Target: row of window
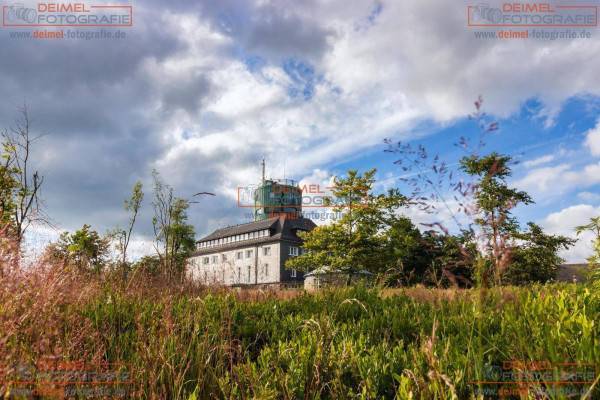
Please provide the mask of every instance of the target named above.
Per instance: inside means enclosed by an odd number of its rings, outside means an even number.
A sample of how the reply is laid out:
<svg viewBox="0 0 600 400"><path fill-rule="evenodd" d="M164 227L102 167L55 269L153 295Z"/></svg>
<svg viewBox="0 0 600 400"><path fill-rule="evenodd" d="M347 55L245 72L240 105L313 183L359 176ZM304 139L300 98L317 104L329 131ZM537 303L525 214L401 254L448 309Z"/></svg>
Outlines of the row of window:
<svg viewBox="0 0 600 400"><path fill-rule="evenodd" d="M210 257L208 256L203 257L203 264L208 264L210 263L215 264L219 262L219 255L214 255ZM263 256L271 256L271 247L267 246L262 248ZM252 258L254 254L254 249L250 249L245 251L245 258ZM242 260L244 257L244 251L238 251L235 256L236 260ZM228 262L228 254L221 254L221 262Z"/></svg>
<svg viewBox="0 0 600 400"><path fill-rule="evenodd" d="M205 265L211 264L209 263L215 264L219 263L219 255L204 256L202 263ZM303 253L303 250L296 246L289 246L289 256L297 256ZM267 246L262 248L262 252L263 256L271 256L271 246ZM254 249L245 250L245 258L249 259L253 257L254 253ZM237 251L236 254L236 260L242 260L244 257L244 251ZM221 262L223 263L228 261L228 255L224 253L225 254L221 254Z"/></svg>
<svg viewBox="0 0 600 400"><path fill-rule="evenodd" d="M245 283L252 283L252 267L247 265L247 274ZM262 272L265 278L269 276L269 264L265 263L262 268ZM238 273L236 278L238 283L243 283L242 268L238 266ZM220 277L221 282L225 283L225 270L221 270ZM294 269L290 271L290 275L293 279L297 277L297 271ZM204 277L204 282L208 282L208 272L204 270L203 279ZM217 271L213 271L213 276L212 278L214 282L217 282Z"/></svg>
<svg viewBox="0 0 600 400"><path fill-rule="evenodd" d="M198 248L204 248L216 246L248 240L270 236L269 228L264 230L256 231L243 234L235 235L223 238L201 242L199 243Z"/></svg>

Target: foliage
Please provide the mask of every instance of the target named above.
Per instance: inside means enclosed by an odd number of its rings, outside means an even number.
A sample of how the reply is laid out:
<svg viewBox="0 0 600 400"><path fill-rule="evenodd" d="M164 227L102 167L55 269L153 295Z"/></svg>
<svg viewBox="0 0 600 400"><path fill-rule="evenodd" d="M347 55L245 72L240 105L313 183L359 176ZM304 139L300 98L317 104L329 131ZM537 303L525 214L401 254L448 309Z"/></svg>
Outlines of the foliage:
<svg viewBox="0 0 600 400"><path fill-rule="evenodd" d="M15 200L15 193L19 185L19 184L15 177L16 173L18 173L18 169L13 165L12 148L8 143L4 142L2 145L3 149L2 156L2 163L0 166L0 223L2 227L8 226L14 228L13 218L16 207Z"/></svg>
<svg viewBox="0 0 600 400"><path fill-rule="evenodd" d="M110 239L101 237L96 231L91 229L90 225L84 224L82 228L71 234L67 232L63 232L60 237L58 242L50 245L48 250L51 258L61 260L70 265L75 266L78 270L83 271L99 273L106 267L110 250Z"/></svg>
<svg viewBox="0 0 600 400"><path fill-rule="evenodd" d="M127 270L127 253L133 230L141 205L144 196L142 183L138 181L134 184L130 198L125 200L124 205L124 209L128 212L130 212L130 216L128 225L126 229L116 229L112 236L117 239L117 248L121 256L120 267L125 273Z"/></svg>
<svg viewBox="0 0 600 400"><path fill-rule="evenodd" d="M39 196L44 179L37 170L33 170L31 156L34 142L40 137L31 137L31 125L27 106L25 105L19 109L20 116L16 121L14 126L2 132L2 156L4 163L0 168L0 202L3 222L9 218L15 240L20 244L23 240L25 233L32 224L39 223L48 224L48 219L43 212Z"/></svg>
<svg viewBox="0 0 600 400"><path fill-rule="evenodd" d="M473 285L474 281L474 261L478 254L475 242L470 231L464 231L458 235L440 234L439 232L430 230L424 233L424 244L430 264L421 281L423 283L439 287L469 287Z"/></svg>
<svg viewBox="0 0 600 400"><path fill-rule="evenodd" d="M511 174L510 163L511 157L494 153L484 156L477 156L473 155L462 158L460 162L462 170L469 175L476 177L478 180L474 186L474 190L476 206L476 217L475 221L480 227L485 240L486 255L491 262L492 266L491 276L483 276L484 280L488 282L491 278L496 283L500 283L501 276L510 263L511 252L509 243L513 235L518 229L518 224L516 219L510 211L520 204L529 204L533 202L530 196L525 192L508 187L506 180Z"/></svg>
<svg viewBox="0 0 600 400"><path fill-rule="evenodd" d="M210 292L182 285L167 286L143 280L131 281L126 287L95 279L80 280L54 272L48 276L29 274L14 280L3 278L0 287L0 329L4 335L0 347L3 362L37 360L46 355L60 355L64 361L84 360L95 366L103 362L124 363L131 378L130 397L184 399L193 396L198 399L229 398L292 399L365 399L386 398L409 399L473 399L484 390L498 390L497 386L479 386L470 382L490 379L489 373L502 368L507 361L548 362L552 376L561 376L561 363L600 364L600 299L597 293L576 285L551 285L522 288L493 288L482 298L482 290L437 290L417 288L383 292L361 288L325 291L314 295L297 293L286 301L287 291L273 294L255 292ZM550 390L536 377L524 388L523 398L567 399L566 395L543 395ZM566 385L567 389L587 391L590 385ZM597 398L599 391L590 389L589 398Z"/></svg>
<svg viewBox="0 0 600 400"><path fill-rule="evenodd" d="M593 282L600 282L600 216L590 218L590 223L580 226L576 227L576 233L579 235L586 231L591 231L595 236L592 242L593 250L594 253L588 258L588 261L591 271L590 277Z"/></svg>
<svg viewBox="0 0 600 400"><path fill-rule="evenodd" d="M383 236L382 248L380 254L383 259L386 269L384 278L386 283L392 285L396 284L407 285L413 284L422 281L425 274L431 263L431 257L425 244L426 241L419 230L415 226L409 218L402 216L395 216L390 219L389 224Z"/></svg>
<svg viewBox="0 0 600 400"><path fill-rule="evenodd" d="M162 272L170 279L181 277L185 266L185 260L195 248L195 235L193 226L187 223L187 210L189 206L189 202L184 199L175 197L172 188L161 181L160 177L157 171L153 171L154 185L154 199L153 201L154 215L152 222L155 236L155 247L157 254L162 266Z"/></svg>
<svg viewBox="0 0 600 400"><path fill-rule="evenodd" d="M373 272L382 272L386 269L388 260L383 249L387 246L385 233L397 220L396 212L405 202L405 198L397 190L391 190L387 193L376 195L372 193L376 170L372 169L362 175L351 169L345 178L336 178L332 189L334 204L330 203L336 212L342 213L342 218L329 225L321 226L303 235L305 253L287 261L286 267L303 271L307 271L323 266L342 271L350 275L361 270L367 270Z"/></svg>
<svg viewBox="0 0 600 400"><path fill-rule="evenodd" d="M153 256L143 256L133 264L132 268L136 273L139 272L150 275L158 275L161 271L161 266L160 259L155 255Z"/></svg>
<svg viewBox="0 0 600 400"><path fill-rule="evenodd" d="M559 235L551 235L544 233L541 227L531 222L530 221L528 231L516 233L512 236L521 242L512 249L512 259L510 265L504 273L502 279L504 283L516 285L522 285L534 283L544 283L549 282L555 279L560 265L565 261L558 255L558 251L570 248L575 242L575 240Z"/></svg>

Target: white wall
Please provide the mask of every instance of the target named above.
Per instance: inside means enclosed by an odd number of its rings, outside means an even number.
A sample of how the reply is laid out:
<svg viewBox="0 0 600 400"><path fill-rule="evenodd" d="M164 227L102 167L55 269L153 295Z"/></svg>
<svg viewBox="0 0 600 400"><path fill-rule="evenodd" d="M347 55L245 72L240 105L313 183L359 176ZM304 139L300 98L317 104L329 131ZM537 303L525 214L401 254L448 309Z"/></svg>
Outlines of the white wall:
<svg viewBox="0 0 600 400"><path fill-rule="evenodd" d="M231 285L240 284L271 283L280 281L280 243L270 243L256 246L248 246L234 250L223 251L189 258L188 260L187 273L192 279L205 284ZM270 248L270 255L265 255L264 248ZM237 258L237 252L243 252L241 260ZM205 265L204 260L205 256L209 258L209 263ZM248 257L247 250L253 251L251 257ZM213 256L217 256L217 263L213 262ZM223 255L226 255L226 261L223 260Z"/></svg>

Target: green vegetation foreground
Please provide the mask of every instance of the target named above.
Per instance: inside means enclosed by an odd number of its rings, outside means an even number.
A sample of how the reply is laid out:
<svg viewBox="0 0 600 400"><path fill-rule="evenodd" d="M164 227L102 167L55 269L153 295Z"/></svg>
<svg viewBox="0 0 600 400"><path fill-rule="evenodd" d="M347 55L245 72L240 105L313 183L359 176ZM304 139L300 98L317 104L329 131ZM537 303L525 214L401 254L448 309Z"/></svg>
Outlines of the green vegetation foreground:
<svg viewBox="0 0 600 400"><path fill-rule="evenodd" d="M167 286L141 278L127 287L93 279L84 282L79 275L50 270L43 273L23 273L18 277L4 275L0 291L0 360L5 367L53 355L69 361L83 360L90 363L123 362L134 383L130 394L148 398L373 398L428 399L473 398L484 389L497 391L497 386L478 386L471 381L491 380L490 374L510 360L548 362L557 378L561 380L559 364L573 362L600 365L600 296L582 285L549 285L524 288L500 288L484 291L476 290L396 289L391 292L360 288L327 291L315 294L213 291L187 286ZM597 398L599 392L588 384L573 387L589 398ZM542 387L534 385L523 388L533 397ZM567 398L556 393L549 398Z"/></svg>

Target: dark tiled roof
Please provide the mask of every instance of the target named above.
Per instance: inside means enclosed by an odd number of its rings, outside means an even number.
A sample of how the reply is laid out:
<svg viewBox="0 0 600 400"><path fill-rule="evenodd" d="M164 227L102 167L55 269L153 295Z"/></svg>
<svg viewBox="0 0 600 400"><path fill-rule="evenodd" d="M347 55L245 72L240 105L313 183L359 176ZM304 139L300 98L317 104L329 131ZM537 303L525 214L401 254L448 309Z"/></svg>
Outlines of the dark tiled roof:
<svg viewBox="0 0 600 400"><path fill-rule="evenodd" d="M279 218L280 217L274 217L269 219L231 226L215 230L214 232L204 237L196 242L201 242L209 240L213 240L231 236L241 234L272 228L274 224L276 224Z"/></svg>
<svg viewBox="0 0 600 400"><path fill-rule="evenodd" d="M263 237L218 245L204 248L198 248L194 255L201 255L251 246L258 244L280 241L286 241L301 244L302 240L297 235L297 230L308 231L313 229L316 225L312 220L303 218L296 218L274 217L266 220L253 222L219 229L207 236L197 241L197 243L260 230L269 229L270 236Z"/></svg>

